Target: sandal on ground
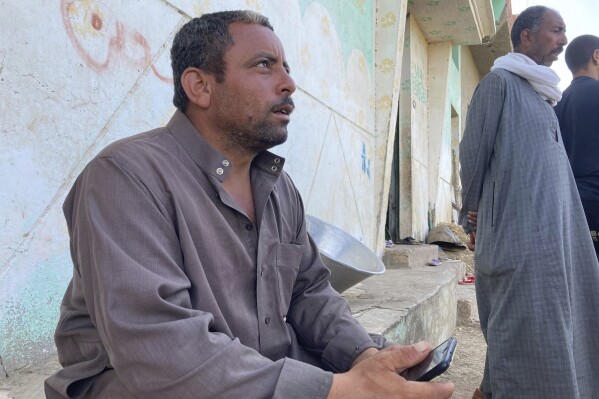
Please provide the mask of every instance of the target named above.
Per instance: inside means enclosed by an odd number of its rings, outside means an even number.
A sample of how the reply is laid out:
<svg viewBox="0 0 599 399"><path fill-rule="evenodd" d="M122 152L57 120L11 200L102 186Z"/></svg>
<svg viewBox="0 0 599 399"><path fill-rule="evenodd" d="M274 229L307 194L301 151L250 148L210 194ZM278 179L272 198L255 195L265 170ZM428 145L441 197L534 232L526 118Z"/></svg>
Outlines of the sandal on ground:
<svg viewBox="0 0 599 399"><path fill-rule="evenodd" d="M475 276L473 275L466 275L463 280L459 282L459 284L464 285L473 285L475 282Z"/></svg>

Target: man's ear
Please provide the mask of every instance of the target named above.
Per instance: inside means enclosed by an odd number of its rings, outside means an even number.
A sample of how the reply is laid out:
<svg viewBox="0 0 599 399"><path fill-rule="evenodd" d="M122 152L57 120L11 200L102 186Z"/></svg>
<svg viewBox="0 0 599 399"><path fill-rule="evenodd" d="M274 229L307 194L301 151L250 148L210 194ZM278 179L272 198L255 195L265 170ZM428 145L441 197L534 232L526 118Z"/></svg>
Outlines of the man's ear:
<svg viewBox="0 0 599 399"><path fill-rule="evenodd" d="M199 108L207 108L210 104L213 80L212 75L198 68L192 67L188 67L183 73L181 77L181 83L190 103L196 104Z"/></svg>
<svg viewBox="0 0 599 399"><path fill-rule="evenodd" d="M520 49L525 49L530 47L534 42L534 36L533 32L529 29L523 29L520 34L520 38L521 42Z"/></svg>
<svg viewBox="0 0 599 399"><path fill-rule="evenodd" d="M594 65L599 65L599 49L595 49L593 52L592 56L592 60Z"/></svg>

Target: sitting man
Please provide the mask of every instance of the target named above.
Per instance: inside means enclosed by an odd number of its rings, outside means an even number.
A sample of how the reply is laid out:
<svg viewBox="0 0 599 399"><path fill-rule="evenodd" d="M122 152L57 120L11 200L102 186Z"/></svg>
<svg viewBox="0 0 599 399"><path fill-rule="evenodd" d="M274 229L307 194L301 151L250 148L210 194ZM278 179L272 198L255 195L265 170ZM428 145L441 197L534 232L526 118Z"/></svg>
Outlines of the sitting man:
<svg viewBox="0 0 599 399"><path fill-rule="evenodd" d="M231 11L204 15L185 24L174 38L171 53L175 84L174 104L179 108L167 126L116 142L102 151L85 167L66 199L64 209L70 235L74 273L61 307L61 315L55 336L60 361L64 368L45 381L47 398L322 398L450 398L453 384L408 382L396 373L421 361L430 353L430 346L423 342L410 346L384 345L381 337L375 341L352 316L347 303L328 283L329 272L320 259L318 249L307 233L302 200L288 175L282 171L284 160L266 150L285 141L294 104L290 96L295 90L282 45L266 18L253 12Z"/></svg>

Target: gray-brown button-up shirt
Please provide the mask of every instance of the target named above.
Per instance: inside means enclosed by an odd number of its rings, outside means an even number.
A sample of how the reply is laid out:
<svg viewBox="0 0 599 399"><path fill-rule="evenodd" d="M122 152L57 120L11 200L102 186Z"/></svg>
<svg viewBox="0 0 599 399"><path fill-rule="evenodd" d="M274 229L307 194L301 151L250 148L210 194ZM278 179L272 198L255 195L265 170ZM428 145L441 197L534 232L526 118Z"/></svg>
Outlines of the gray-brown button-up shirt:
<svg viewBox="0 0 599 399"><path fill-rule="evenodd" d="M167 126L111 144L90 162L78 178L63 206L70 234L74 274L63 301L55 339L63 369L45 382L48 398L83 396L121 398L325 398L330 388L333 371L347 371L356 356L375 343L351 315L347 303L329 286L328 272L306 230L302 200L288 175L282 171L284 159L267 152L259 154L250 167L257 223L253 224L222 187L232 163L206 143L183 113L177 112Z"/></svg>

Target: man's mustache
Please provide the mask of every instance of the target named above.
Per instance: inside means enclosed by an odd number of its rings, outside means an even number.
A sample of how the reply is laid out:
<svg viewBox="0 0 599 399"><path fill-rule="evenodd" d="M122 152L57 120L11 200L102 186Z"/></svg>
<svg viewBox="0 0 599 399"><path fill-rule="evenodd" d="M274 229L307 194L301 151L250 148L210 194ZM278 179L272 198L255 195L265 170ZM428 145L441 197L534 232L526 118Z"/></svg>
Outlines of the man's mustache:
<svg viewBox="0 0 599 399"><path fill-rule="evenodd" d="M274 112L278 112L284 110L289 114L290 114L294 111L295 107L294 101L291 97L287 97L282 100L271 107L271 111Z"/></svg>

